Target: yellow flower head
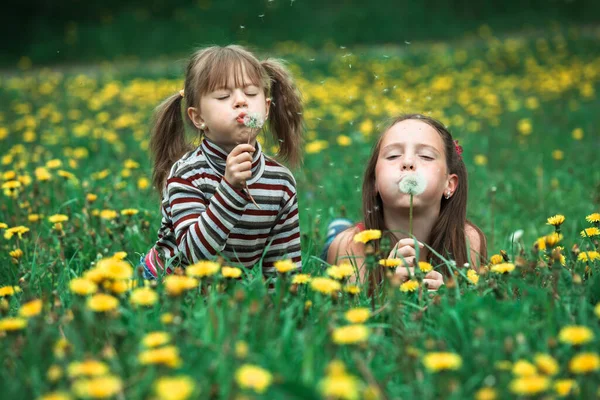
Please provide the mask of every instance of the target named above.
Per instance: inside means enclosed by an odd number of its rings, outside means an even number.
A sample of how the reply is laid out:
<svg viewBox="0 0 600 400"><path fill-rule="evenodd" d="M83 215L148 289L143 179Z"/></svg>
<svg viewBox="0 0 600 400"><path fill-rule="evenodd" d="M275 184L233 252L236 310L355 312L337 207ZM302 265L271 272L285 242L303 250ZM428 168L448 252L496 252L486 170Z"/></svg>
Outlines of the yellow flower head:
<svg viewBox="0 0 600 400"><path fill-rule="evenodd" d="M320 277L316 277L311 280L310 285L312 289L323 294L330 295L337 292L341 290L341 285L338 281L328 278Z"/></svg>
<svg viewBox="0 0 600 400"><path fill-rule="evenodd" d="M582 238L583 237L589 237L600 236L600 229L597 227L589 227L580 232Z"/></svg>
<svg viewBox="0 0 600 400"><path fill-rule="evenodd" d="M402 260L398 258L389 258L387 259L383 259L379 260L379 265L390 268L394 268L403 264Z"/></svg>
<svg viewBox="0 0 600 400"><path fill-rule="evenodd" d="M344 287L344 292L348 293L352 295L356 295L360 293L361 292L361 288L359 286L355 285L347 285L345 286Z"/></svg>
<svg viewBox="0 0 600 400"><path fill-rule="evenodd" d="M467 272L467 278L473 285L477 285L479 281L480 278L476 271L472 269L469 269Z"/></svg>
<svg viewBox="0 0 600 400"><path fill-rule="evenodd" d="M405 292L413 292L418 289L419 285L419 282L413 279L411 279L401 284L400 289L400 291Z"/></svg>
<svg viewBox="0 0 600 400"><path fill-rule="evenodd" d="M86 306L91 310L95 312L106 312L114 310L118 307L119 303L118 299L108 294L98 293L87 299Z"/></svg>
<svg viewBox="0 0 600 400"><path fill-rule="evenodd" d="M593 213L587 216L586 217L586 221L590 223L600 223L600 213Z"/></svg>
<svg viewBox="0 0 600 400"><path fill-rule="evenodd" d="M30 318L36 316L40 314L42 310L42 304L43 306L42 300L36 299L26 303L21 306L19 310L19 314L21 317Z"/></svg>
<svg viewBox="0 0 600 400"><path fill-rule="evenodd" d="M69 287L72 292L79 295L83 296L95 293L98 289L96 284L92 281L84 278L73 278L69 283Z"/></svg>
<svg viewBox="0 0 600 400"><path fill-rule="evenodd" d="M49 217L48 218L49 222L53 223L53 224L65 222L69 219L67 215L61 214L56 214Z"/></svg>
<svg viewBox="0 0 600 400"><path fill-rule="evenodd" d="M423 358L423 364L429 371L434 372L438 372L444 370L458 370L462 365L462 358L458 354L447 352L434 352L426 354Z"/></svg>
<svg viewBox="0 0 600 400"><path fill-rule="evenodd" d="M594 335L591 329L585 326L566 326L561 329L559 333L559 341L565 343L572 345L581 345L589 342L594 339Z"/></svg>
<svg viewBox="0 0 600 400"><path fill-rule="evenodd" d="M587 353L580 353L576 355L570 360L569 365L569 369L572 373L579 374L583 374L591 372L600 370L600 358L597 353L585 352Z"/></svg>
<svg viewBox="0 0 600 400"><path fill-rule="evenodd" d="M270 385L273 379L271 373L264 369L254 365L246 364L237 369L235 374L235 378L238 385L243 389L249 389L254 391L257 393L264 393Z"/></svg>
<svg viewBox="0 0 600 400"><path fill-rule="evenodd" d="M249 350L248 345L245 341L241 340L240 340L235 343L235 352L236 356L238 359L242 359L246 358Z"/></svg>
<svg viewBox="0 0 600 400"><path fill-rule="evenodd" d="M161 346L170 342L171 338L169 333L160 331L152 332L145 335L142 340L142 344L146 347L150 348L157 347Z"/></svg>
<svg viewBox="0 0 600 400"><path fill-rule="evenodd" d="M377 240L381 238L381 230L371 229L369 230L365 230L356 234L353 238L354 242L367 243L373 240Z"/></svg>
<svg viewBox="0 0 600 400"><path fill-rule="evenodd" d="M127 256L127 252L123 251L120 251L113 254L112 258L119 260L124 260Z"/></svg>
<svg viewBox="0 0 600 400"><path fill-rule="evenodd" d="M292 284L300 285L309 283L311 278L310 274L298 274L294 276L292 280Z"/></svg>
<svg viewBox="0 0 600 400"><path fill-rule="evenodd" d="M159 400L185 400L191 398L195 388L194 380L188 376L176 376L172 377L162 377L158 379L154 385L154 391Z"/></svg>
<svg viewBox="0 0 600 400"><path fill-rule="evenodd" d="M557 361L551 356L547 354L537 354L534 358L535 363L540 372L541 372L545 375L551 376L556 375L559 371L559 366Z"/></svg>
<svg viewBox="0 0 600 400"><path fill-rule="evenodd" d="M423 273L427 273L433 270L433 266L429 263L427 262L419 261L418 263L418 267Z"/></svg>
<svg viewBox="0 0 600 400"><path fill-rule="evenodd" d="M20 287L16 286L2 286L4 287L0 287L0 297L3 297L12 296L16 293L18 293L22 291Z"/></svg>
<svg viewBox="0 0 600 400"><path fill-rule="evenodd" d="M343 364L338 361L332 361L328 367L328 374L319 383L319 390L323 398L330 399L357 400L360 398L360 391L363 386L358 378L347 373Z"/></svg>
<svg viewBox="0 0 600 400"><path fill-rule="evenodd" d="M163 365L172 368L176 368L180 366L182 362L177 347L171 345L162 347L146 350L140 353L138 357L140 364L145 365Z"/></svg>
<svg viewBox="0 0 600 400"><path fill-rule="evenodd" d="M186 276L191 277L197 278L208 277L214 275L220 271L221 267L218 263L210 261L203 260L195 264L189 265L186 269Z"/></svg>
<svg viewBox="0 0 600 400"><path fill-rule="evenodd" d="M185 291L197 288L199 284L198 280L192 277L186 276L172 275L168 275L164 280L164 284L166 292L171 296L179 296Z"/></svg>
<svg viewBox="0 0 600 400"><path fill-rule="evenodd" d="M103 209L99 214L101 219L110 220L117 218L118 214L115 210L105 209Z"/></svg>
<svg viewBox="0 0 600 400"><path fill-rule="evenodd" d="M109 258L102 259L97 263L96 267L102 274L106 279L116 280L131 279L133 276L133 269L129 263L123 260L111 257Z"/></svg>
<svg viewBox="0 0 600 400"><path fill-rule="evenodd" d="M355 325L350 325L336 328L333 332L332 339L334 343L343 345L352 344L362 343L368 340L369 334L369 330L366 326L359 324L353 324Z"/></svg>
<svg viewBox="0 0 600 400"><path fill-rule="evenodd" d="M81 362L71 362L67 368L67 372L68 376L72 378L84 376L86 377L106 375L109 371L108 365L103 362L92 359Z"/></svg>
<svg viewBox="0 0 600 400"><path fill-rule="evenodd" d="M495 389L489 387L485 387L478 390L475 395L475 400L496 400L497 398L497 393Z"/></svg>
<svg viewBox="0 0 600 400"><path fill-rule="evenodd" d="M560 214L557 214L547 219L547 224L550 225L557 227L563 224L565 220L565 216Z"/></svg>
<svg viewBox="0 0 600 400"><path fill-rule="evenodd" d="M116 395L122 391L122 382L120 378L112 375L107 375L86 379L79 379L74 382L72 388L77 397L86 398L110 398Z"/></svg>
<svg viewBox="0 0 600 400"><path fill-rule="evenodd" d="M127 208L129 209L125 209L121 210L121 215L127 216L131 216L135 215L139 213L139 210L131 208Z"/></svg>
<svg viewBox="0 0 600 400"><path fill-rule="evenodd" d="M334 265L328 268L326 272L328 276L334 279L339 280L343 280L353 275L354 274L354 270L351 264L345 263L338 266Z"/></svg>
<svg viewBox="0 0 600 400"><path fill-rule="evenodd" d="M529 361L523 360L519 360L513 364L512 369L512 373L517 376L526 376L535 375L537 374L537 370L535 366L531 363Z"/></svg>
<svg viewBox="0 0 600 400"><path fill-rule="evenodd" d="M502 255L498 254L495 254L490 257L490 263L493 265L499 264L503 262L504 261Z"/></svg>
<svg viewBox="0 0 600 400"><path fill-rule="evenodd" d="M236 279L240 277L242 274L242 270L239 268L225 266L221 268L221 274L226 278Z"/></svg>
<svg viewBox="0 0 600 400"><path fill-rule="evenodd" d="M362 307L360 308L356 308L348 310L344 315L346 319L351 323L355 324L359 324L363 323L368 320L371 315L370 309Z"/></svg>
<svg viewBox="0 0 600 400"><path fill-rule="evenodd" d="M277 271L278 273L283 274L287 273L296 269L297 265L293 262L290 260L281 260L274 263L274 267Z"/></svg>
<svg viewBox="0 0 600 400"><path fill-rule="evenodd" d="M27 320L22 318L8 317L0 320L0 331L15 331L24 329L27 325Z"/></svg>
<svg viewBox="0 0 600 400"><path fill-rule="evenodd" d="M500 274L504 274L512 272L515 268L515 265L511 263L500 263L502 264L493 265L490 270L495 273Z"/></svg>
<svg viewBox="0 0 600 400"><path fill-rule="evenodd" d="M4 238L8 240L12 238L15 234L18 235L18 239L22 239L22 235L30 231L30 229L24 226L17 226L15 227L6 229L4 233Z"/></svg>
<svg viewBox="0 0 600 400"><path fill-rule="evenodd" d="M578 390L578 386L575 380L569 379L562 379L555 381L553 386L556 393L561 397L565 397L571 394L575 394Z"/></svg>
<svg viewBox="0 0 600 400"><path fill-rule="evenodd" d="M518 395L527 396L535 395L543 392L547 390L550 385L550 381L547 377L543 376L535 375L529 375L516 378L510 384L510 391Z"/></svg>

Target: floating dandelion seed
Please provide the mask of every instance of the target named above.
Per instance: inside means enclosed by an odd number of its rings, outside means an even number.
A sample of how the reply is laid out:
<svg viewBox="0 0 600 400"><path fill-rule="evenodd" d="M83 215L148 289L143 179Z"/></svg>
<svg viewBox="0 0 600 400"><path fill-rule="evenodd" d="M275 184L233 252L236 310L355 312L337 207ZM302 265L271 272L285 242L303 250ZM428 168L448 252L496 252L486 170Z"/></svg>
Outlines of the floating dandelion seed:
<svg viewBox="0 0 600 400"><path fill-rule="evenodd" d="M413 173L405 176L399 183L399 189L402 193L409 194L414 196L422 194L425 190L427 186L427 182L425 177L421 174L417 173Z"/></svg>
<svg viewBox="0 0 600 400"><path fill-rule="evenodd" d="M245 126L255 129L259 129L263 127L264 123L264 121L260 115L261 114L255 113L250 113L252 114L248 114L243 117L243 122Z"/></svg>

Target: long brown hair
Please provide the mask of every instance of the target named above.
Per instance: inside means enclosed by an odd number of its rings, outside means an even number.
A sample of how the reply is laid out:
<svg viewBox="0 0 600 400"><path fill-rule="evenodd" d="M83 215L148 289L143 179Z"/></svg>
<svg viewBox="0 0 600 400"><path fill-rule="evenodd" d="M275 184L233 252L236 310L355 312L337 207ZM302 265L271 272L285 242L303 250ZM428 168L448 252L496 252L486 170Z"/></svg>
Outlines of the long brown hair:
<svg viewBox="0 0 600 400"><path fill-rule="evenodd" d="M456 153L452 135L442 123L432 118L419 114L406 114L395 118L383 131L374 146L364 174L362 195L363 199L363 219L366 229L377 229L385 232L382 200L375 187L376 177L375 173L381 145L383 138L389 129L399 122L412 119L421 121L431 126L439 133L443 140L448 173L457 175L459 183L457 189L449 199L442 197L439 217L432 228L429 246L443 257L451 257L460 268L469 260L464 226L469 225L475 229L479 235L481 244L480 257L484 260L488 257L483 232L475 225L466 219L468 188L467 170L461 156ZM444 265L441 270L445 275L449 275L451 271ZM433 262L438 263L444 262L432 253Z"/></svg>
<svg viewBox="0 0 600 400"><path fill-rule="evenodd" d="M199 107L201 96L218 88L227 86L229 77L233 71L236 86L243 86L247 83L241 81L244 72L253 84L259 85L264 89L265 97L270 97L272 101L269 116L269 129L279 147L278 156L293 166L298 165L301 160L301 145L303 133L303 108L300 94L282 60L272 59L260 61L249 51L239 45L230 45L225 47L215 46L200 49L191 56L185 71L184 96L176 93L165 100L155 109L150 147L154 160L153 177L153 186L161 193L167 177L173 164L192 148L191 144L186 140L184 119L192 129L197 130L188 115L182 111L182 102L188 107Z"/></svg>

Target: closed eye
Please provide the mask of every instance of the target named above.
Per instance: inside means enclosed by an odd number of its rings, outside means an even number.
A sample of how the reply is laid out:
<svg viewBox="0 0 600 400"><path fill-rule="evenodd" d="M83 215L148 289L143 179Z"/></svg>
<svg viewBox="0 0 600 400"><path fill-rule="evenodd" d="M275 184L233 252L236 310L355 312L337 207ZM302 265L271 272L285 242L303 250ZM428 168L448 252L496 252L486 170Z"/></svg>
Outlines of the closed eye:
<svg viewBox="0 0 600 400"><path fill-rule="evenodd" d="M401 156L399 155L390 155L385 158L388 160L393 160Z"/></svg>
<svg viewBox="0 0 600 400"><path fill-rule="evenodd" d="M423 155L422 154L421 158L427 160L427 161L431 161L435 159L434 158L429 156Z"/></svg>
<svg viewBox="0 0 600 400"><path fill-rule="evenodd" d="M228 95L223 95L225 96L220 96L216 98L219 100L223 100L228 98L230 96Z"/></svg>
<svg viewBox="0 0 600 400"><path fill-rule="evenodd" d="M249 96L253 97L258 95L258 93L246 93L247 96Z"/></svg>

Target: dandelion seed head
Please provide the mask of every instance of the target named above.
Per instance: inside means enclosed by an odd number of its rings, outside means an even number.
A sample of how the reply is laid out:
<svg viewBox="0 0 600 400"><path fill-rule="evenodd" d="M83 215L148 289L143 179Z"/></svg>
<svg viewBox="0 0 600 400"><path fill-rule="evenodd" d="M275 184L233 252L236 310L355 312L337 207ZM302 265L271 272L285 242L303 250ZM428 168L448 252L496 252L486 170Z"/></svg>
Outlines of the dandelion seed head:
<svg viewBox="0 0 600 400"><path fill-rule="evenodd" d="M422 194L425 190L427 186L427 181L425 177L421 174L417 173L410 173L412 174L405 175L399 183L399 189L402 193L409 194L415 196Z"/></svg>
<svg viewBox="0 0 600 400"><path fill-rule="evenodd" d="M245 115L243 118L243 122L245 126L255 129L260 129L264 125L264 121L260 114L256 113L252 113Z"/></svg>

